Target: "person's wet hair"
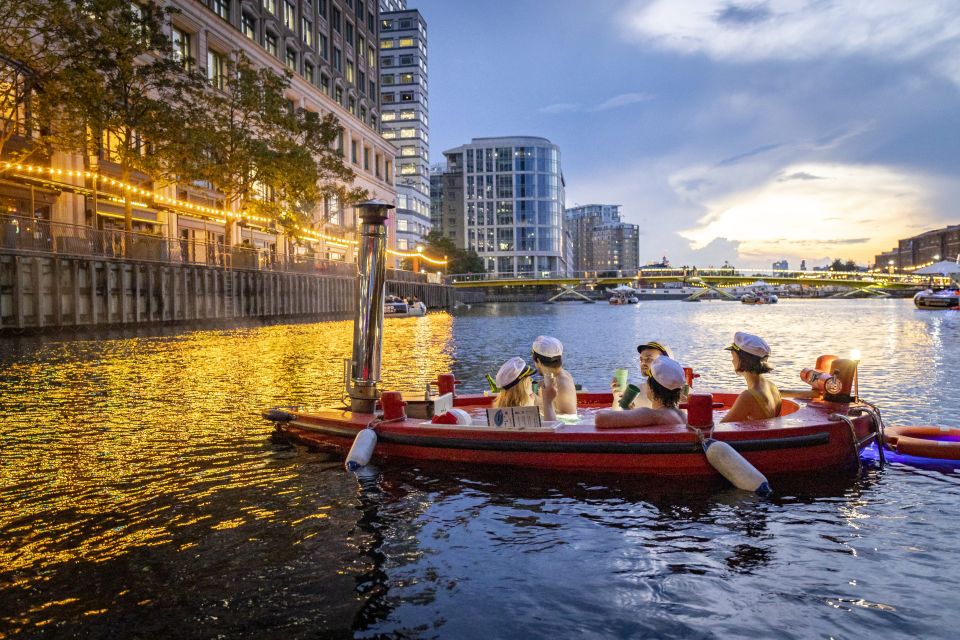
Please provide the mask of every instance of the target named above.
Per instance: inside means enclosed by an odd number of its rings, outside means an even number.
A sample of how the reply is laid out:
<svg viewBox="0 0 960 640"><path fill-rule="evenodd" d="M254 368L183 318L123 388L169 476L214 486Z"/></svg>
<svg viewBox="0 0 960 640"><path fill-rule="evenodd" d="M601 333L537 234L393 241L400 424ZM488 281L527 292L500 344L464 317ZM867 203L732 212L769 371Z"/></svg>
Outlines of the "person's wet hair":
<svg viewBox="0 0 960 640"><path fill-rule="evenodd" d="M539 363L548 368L558 368L562 366L562 356L550 358L541 355L534 351L532 353L532 357L534 361Z"/></svg>
<svg viewBox="0 0 960 640"><path fill-rule="evenodd" d="M646 379L655 399L659 401L664 407L671 408L676 408L680 400L682 389L670 390L659 383L651 376Z"/></svg>
<svg viewBox="0 0 960 640"><path fill-rule="evenodd" d="M736 372L746 372L758 374L764 374L769 373L774 370L768 364L766 356L762 358L747 352L741 350L737 352L739 358L739 362Z"/></svg>

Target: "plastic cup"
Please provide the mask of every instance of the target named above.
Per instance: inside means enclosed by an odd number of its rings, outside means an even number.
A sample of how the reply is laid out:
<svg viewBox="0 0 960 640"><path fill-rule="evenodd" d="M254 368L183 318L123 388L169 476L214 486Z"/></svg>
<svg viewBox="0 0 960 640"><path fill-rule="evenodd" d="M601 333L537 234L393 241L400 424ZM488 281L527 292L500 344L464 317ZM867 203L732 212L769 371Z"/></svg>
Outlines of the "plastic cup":
<svg viewBox="0 0 960 640"><path fill-rule="evenodd" d="M628 370L623 368L616 368L614 374L614 379L616 380L619 391L623 393L627 386L628 374Z"/></svg>
<svg viewBox="0 0 960 640"><path fill-rule="evenodd" d="M632 384L628 384L625 389L621 398L619 404L622 409L628 409L633 401L640 392L641 391L640 387Z"/></svg>

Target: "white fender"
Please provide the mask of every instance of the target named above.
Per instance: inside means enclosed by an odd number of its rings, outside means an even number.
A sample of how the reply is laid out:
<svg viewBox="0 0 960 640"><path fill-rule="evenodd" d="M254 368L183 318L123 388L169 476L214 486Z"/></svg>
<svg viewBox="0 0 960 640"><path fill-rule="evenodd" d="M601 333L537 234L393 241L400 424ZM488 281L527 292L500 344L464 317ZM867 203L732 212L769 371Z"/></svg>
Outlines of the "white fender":
<svg viewBox="0 0 960 640"><path fill-rule="evenodd" d="M448 411L457 417L457 425L472 425L472 419L469 413L462 409L457 408L453 408Z"/></svg>
<svg viewBox="0 0 960 640"><path fill-rule="evenodd" d="M772 491L766 478L728 443L708 438L703 441L704 452L711 465L738 489L753 492L761 496L769 496Z"/></svg>
<svg viewBox="0 0 960 640"><path fill-rule="evenodd" d="M370 428L365 428L359 431L349 452L346 459L345 466L348 471L355 471L361 467L365 466L371 460L373 452L377 442L377 437L375 431Z"/></svg>

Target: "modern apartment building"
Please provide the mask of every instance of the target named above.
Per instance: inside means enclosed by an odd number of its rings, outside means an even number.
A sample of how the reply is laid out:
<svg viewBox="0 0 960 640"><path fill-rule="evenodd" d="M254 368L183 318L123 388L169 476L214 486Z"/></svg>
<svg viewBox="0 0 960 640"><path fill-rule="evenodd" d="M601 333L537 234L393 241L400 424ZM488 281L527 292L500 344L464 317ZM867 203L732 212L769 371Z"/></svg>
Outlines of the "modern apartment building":
<svg viewBox="0 0 960 640"><path fill-rule="evenodd" d="M375 0L173 0L167 4L177 9L171 19L171 44L186 61L191 60L216 83L218 74L225 73L228 59L241 52L255 64L294 74L286 96L298 107L322 113L334 112L343 127L336 144L356 175L354 185L366 189L372 197L394 202L394 146L380 137L379 78L378 64L379 8ZM226 239L221 200L217 193L198 184L182 184L158 188L142 175L136 185L149 193L164 194L169 200L147 197L139 198L134 210L135 230L177 239L182 249L201 263L216 252L196 248L245 243L274 254L294 251L273 224L248 221L234 227L232 238ZM15 172L6 175L0 187L0 212L99 229L122 229L123 207L105 185L120 172L107 153L99 157L100 187L105 189L93 196L91 180L31 182ZM295 250L323 259L352 260L350 243L337 242L337 238L352 238L357 224L354 209L331 199L314 211L314 239ZM64 171L91 170L83 157L55 152L51 166Z"/></svg>
<svg viewBox="0 0 960 640"><path fill-rule="evenodd" d="M396 146L398 154L395 179L397 192L397 248L402 250L415 248L429 232L432 226L430 215L429 132L428 114L427 25L418 10L407 8L404 0L380 0L380 79L382 135Z"/></svg>
<svg viewBox="0 0 960 640"><path fill-rule="evenodd" d="M600 272L623 271L636 270L639 265L639 226L621 221L620 205L591 204L567 209L565 215L572 246L571 267L573 271Z"/></svg>
<svg viewBox="0 0 960 640"><path fill-rule="evenodd" d="M441 231L462 247L475 250L484 261L487 271L503 276L542 273L566 273L568 267L564 245L564 184L558 147L545 138L524 136L475 138L469 143L444 152L447 164L443 179Z"/></svg>

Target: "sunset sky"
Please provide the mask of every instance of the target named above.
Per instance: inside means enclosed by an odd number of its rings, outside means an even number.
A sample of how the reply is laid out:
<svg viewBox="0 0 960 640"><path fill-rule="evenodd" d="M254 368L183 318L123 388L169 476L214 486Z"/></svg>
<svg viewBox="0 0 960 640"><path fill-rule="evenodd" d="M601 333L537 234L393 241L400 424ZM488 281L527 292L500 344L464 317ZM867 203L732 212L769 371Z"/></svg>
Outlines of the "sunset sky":
<svg viewBox="0 0 960 640"><path fill-rule="evenodd" d="M855 259L863 265L902 237L960 221L960 1L771 0L766 2L727 2L715 0L476 0L408 0L428 20L431 161L441 163L443 151L482 136L539 135L560 145L568 205L594 203L621 204L625 220L641 225L641 263L667 255L674 264L764 266L779 258L816 265L834 258Z"/></svg>

